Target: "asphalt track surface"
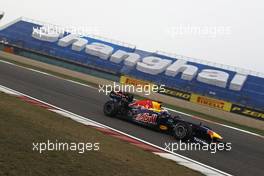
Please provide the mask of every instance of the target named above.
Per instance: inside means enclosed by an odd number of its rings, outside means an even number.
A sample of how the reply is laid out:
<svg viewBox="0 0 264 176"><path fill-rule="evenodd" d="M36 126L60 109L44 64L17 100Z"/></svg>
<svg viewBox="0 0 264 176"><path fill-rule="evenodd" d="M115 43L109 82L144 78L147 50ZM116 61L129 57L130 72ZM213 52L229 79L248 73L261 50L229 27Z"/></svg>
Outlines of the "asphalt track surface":
<svg viewBox="0 0 264 176"><path fill-rule="evenodd" d="M172 136L141 127L123 120L104 116L102 109L103 105L108 99L106 95L99 93L97 89L94 89L80 85L54 77L35 72L9 64L4 63L0 63L0 85L2 85L26 94L54 105L77 114L83 116L114 128L159 146L165 147L165 143L176 143ZM232 143L232 150L227 152L220 151L213 154L208 151L177 151L177 153L233 175L245 176L262 175L264 170L264 139L259 137L248 134L215 124L211 124L207 122L203 122L204 124L209 126L224 137L226 141ZM188 121L200 123L197 120L187 116L182 117Z"/></svg>

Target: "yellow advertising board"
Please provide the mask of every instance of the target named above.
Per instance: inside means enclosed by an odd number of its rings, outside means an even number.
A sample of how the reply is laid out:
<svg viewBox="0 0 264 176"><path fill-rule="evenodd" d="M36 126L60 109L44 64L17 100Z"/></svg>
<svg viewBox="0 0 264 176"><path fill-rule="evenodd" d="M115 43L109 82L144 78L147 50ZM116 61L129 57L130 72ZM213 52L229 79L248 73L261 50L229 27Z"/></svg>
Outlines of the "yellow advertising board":
<svg viewBox="0 0 264 176"><path fill-rule="evenodd" d="M239 105L233 104L231 110L232 113L234 113L247 116L250 117L256 118L257 119L264 120L264 111L257 110L250 108L244 107Z"/></svg>
<svg viewBox="0 0 264 176"><path fill-rule="evenodd" d="M201 96L196 94L192 94L191 97L190 101L194 103L195 103L207 106L218 109L230 112L232 104L228 102L224 101L211 98L205 97L206 96Z"/></svg>
<svg viewBox="0 0 264 176"><path fill-rule="evenodd" d="M136 79L131 77L125 76L121 76L120 78L120 82L121 84L125 84L137 86L140 85L140 86L149 85L153 85L152 83L145 81Z"/></svg>
<svg viewBox="0 0 264 176"><path fill-rule="evenodd" d="M189 101L191 97L191 93L186 92L179 90L174 89L173 91L173 89L165 88L163 92L158 92L161 94L167 95L170 96L184 100Z"/></svg>

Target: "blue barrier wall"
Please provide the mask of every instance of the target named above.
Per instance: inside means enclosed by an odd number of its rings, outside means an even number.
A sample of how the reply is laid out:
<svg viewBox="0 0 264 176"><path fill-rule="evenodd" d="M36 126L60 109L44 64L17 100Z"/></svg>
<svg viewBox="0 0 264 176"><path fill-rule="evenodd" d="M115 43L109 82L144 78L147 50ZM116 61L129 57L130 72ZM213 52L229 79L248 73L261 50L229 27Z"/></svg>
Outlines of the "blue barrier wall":
<svg viewBox="0 0 264 176"><path fill-rule="evenodd" d="M106 70L108 70L117 74L124 74L145 80L151 81L157 84L164 84L168 87L208 96L228 101L250 107L257 108L264 111L264 78L249 75L241 91L234 91L227 88L222 88L202 83L194 79L192 81L188 81L180 79L181 74L174 77L167 76L163 73L156 75L152 75L141 72L133 68L126 67L123 63L116 64L107 60L103 60L91 55L89 55L82 50L81 52L73 51L70 46L68 47L61 47L57 45L57 42L51 43L38 40L31 37L33 29L33 27L40 27L39 25L24 21L19 21L0 31L0 40L7 42L12 45L54 57L60 58L68 61L73 62ZM88 37L83 37L88 39L89 43L96 42L104 43L113 47L115 51L119 49L130 52L139 53L142 57L149 56L156 56L162 58L173 60L176 58L172 58L158 54L122 46ZM227 72L230 76L229 81L233 78L236 72L193 62L189 62L187 63L198 67L200 69L215 69Z"/></svg>

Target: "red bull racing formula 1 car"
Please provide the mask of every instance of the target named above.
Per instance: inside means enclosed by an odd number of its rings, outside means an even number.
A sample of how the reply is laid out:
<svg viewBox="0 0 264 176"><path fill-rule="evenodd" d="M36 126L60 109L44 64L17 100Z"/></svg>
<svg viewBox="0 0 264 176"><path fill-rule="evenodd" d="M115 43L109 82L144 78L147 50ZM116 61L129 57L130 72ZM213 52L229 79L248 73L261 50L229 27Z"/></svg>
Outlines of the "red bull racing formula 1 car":
<svg viewBox="0 0 264 176"><path fill-rule="evenodd" d="M148 100L143 100L135 101L132 95L128 93L118 92L111 92L109 96L110 96L110 100L105 103L103 108L105 116L116 117L128 120L141 125L147 127L171 134L178 140L192 142L196 142L204 144L219 143L224 143L222 137L210 128L201 124L196 124L186 121L179 116L173 116L166 110L161 107L161 103L156 101Z"/></svg>

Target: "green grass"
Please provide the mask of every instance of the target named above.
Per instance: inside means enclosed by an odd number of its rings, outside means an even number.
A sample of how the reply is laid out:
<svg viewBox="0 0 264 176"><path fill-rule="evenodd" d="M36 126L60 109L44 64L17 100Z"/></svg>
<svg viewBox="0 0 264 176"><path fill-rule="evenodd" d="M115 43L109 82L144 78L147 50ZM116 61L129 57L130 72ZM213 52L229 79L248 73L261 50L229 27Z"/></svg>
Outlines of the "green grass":
<svg viewBox="0 0 264 176"><path fill-rule="evenodd" d="M133 176L142 175L146 176L150 175L154 176L169 175L175 176L176 175L190 176L201 175L200 173L191 170L183 166L178 165L174 162L145 151L137 147L106 135L96 130L66 118L62 117L57 114L27 103L15 97L0 93L0 175L6 175L10 176L15 175L37 175L41 176L52 175L70 176L75 175L81 176L88 175L108 176L115 175L121 175ZM45 151L41 154L36 151L32 151L33 147L32 143L48 141L47 140L71 143L71 142L100 143L100 151L87 151L82 154L75 151Z"/></svg>
<svg viewBox="0 0 264 176"><path fill-rule="evenodd" d="M264 130L262 130L254 128L248 126L235 123L225 120L216 116L209 115L202 113L194 111L188 109L175 106L167 104L164 104L166 107L186 113L191 115L198 116L205 119L231 126L235 127L252 132L262 135L264 135ZM59 73L33 66L19 62L18 62L1 57L0 58L0 59L12 63L25 67L34 69L48 73L65 79L69 79L75 81L85 84L90 85L96 87L98 87L98 85L78 78L69 76ZM134 96L137 97L139 99L143 99L145 98L138 96ZM244 117L247 118L249 117Z"/></svg>

